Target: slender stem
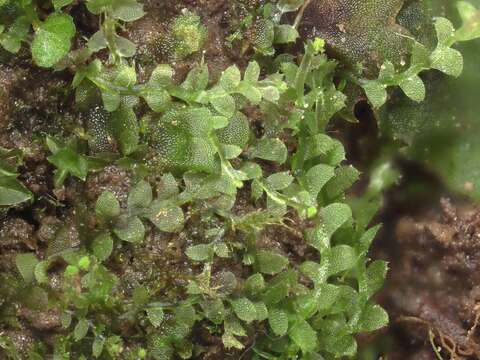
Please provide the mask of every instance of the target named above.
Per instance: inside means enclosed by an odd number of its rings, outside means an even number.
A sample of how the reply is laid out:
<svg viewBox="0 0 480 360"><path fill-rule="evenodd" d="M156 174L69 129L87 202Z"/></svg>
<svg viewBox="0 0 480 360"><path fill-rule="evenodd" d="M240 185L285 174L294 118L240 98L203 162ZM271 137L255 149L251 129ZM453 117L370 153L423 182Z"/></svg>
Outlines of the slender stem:
<svg viewBox="0 0 480 360"><path fill-rule="evenodd" d="M304 13L306 9L310 4L313 1L311 0L306 0L302 6L297 14L293 27L297 29L300 24L300 23L303 18Z"/></svg>

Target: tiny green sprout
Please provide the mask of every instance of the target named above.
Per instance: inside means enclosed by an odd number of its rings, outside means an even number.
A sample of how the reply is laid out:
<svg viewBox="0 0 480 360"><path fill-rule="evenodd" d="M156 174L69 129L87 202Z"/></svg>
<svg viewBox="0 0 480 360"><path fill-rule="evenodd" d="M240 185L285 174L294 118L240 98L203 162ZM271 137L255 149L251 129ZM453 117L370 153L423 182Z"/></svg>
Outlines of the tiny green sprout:
<svg viewBox="0 0 480 360"><path fill-rule="evenodd" d="M78 267L83 270L86 271L89 269L90 265L90 258L87 256L85 256L81 258L78 263Z"/></svg>
<svg viewBox="0 0 480 360"><path fill-rule="evenodd" d="M142 348L141 348L139 349L138 350L138 357L141 359L145 359L147 355L147 353L146 349Z"/></svg>
<svg viewBox="0 0 480 360"><path fill-rule="evenodd" d="M171 26L171 35L173 42L173 57L177 59L182 59L201 50L203 48L207 35L207 28L202 24L199 16L187 11L186 10L183 14L176 18Z"/></svg>
<svg viewBox="0 0 480 360"><path fill-rule="evenodd" d="M321 53L324 49L325 45L325 41L322 39L317 37L313 42L313 47L315 51L316 54Z"/></svg>
<svg viewBox="0 0 480 360"><path fill-rule="evenodd" d="M64 273L65 277L72 277L78 274L79 272L79 268L76 266L72 265L68 265L66 268Z"/></svg>

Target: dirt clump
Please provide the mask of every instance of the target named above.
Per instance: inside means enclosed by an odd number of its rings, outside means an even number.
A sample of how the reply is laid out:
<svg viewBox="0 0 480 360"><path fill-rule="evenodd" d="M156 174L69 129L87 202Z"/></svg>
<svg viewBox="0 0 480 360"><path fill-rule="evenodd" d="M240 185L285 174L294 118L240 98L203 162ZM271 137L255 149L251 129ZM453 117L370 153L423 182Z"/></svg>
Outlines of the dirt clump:
<svg viewBox="0 0 480 360"><path fill-rule="evenodd" d="M404 217L397 222L395 230L395 241L381 251L390 263L390 272L386 287L380 297L391 316L390 334L397 340L397 348L388 359L437 359L433 349L433 344L441 349L440 353L452 359L480 359L480 339L478 329L480 314L480 208L469 205L454 206L448 199L442 199L439 211L432 211L418 218Z"/></svg>

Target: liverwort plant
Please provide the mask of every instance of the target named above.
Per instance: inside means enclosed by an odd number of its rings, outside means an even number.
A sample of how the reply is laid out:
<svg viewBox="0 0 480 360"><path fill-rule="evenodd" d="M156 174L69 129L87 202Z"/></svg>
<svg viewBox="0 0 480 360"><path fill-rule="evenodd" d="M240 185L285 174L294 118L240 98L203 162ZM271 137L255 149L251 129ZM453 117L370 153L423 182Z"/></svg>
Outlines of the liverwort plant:
<svg viewBox="0 0 480 360"><path fill-rule="evenodd" d="M424 82L418 75L425 70L436 69L450 76L459 77L463 70L463 58L460 52L451 47L458 43L471 40L480 37L480 29L477 9L467 2L459 1L457 6L463 22L462 26L457 31L447 18L436 18L434 23L437 36L437 46L432 51L412 38L412 54L409 66L398 73L391 62L387 62L382 65L378 79L372 80L353 80L364 89L369 100L375 108L381 107L387 100L387 86L399 86L408 97L414 101L421 102L425 99L426 92Z"/></svg>

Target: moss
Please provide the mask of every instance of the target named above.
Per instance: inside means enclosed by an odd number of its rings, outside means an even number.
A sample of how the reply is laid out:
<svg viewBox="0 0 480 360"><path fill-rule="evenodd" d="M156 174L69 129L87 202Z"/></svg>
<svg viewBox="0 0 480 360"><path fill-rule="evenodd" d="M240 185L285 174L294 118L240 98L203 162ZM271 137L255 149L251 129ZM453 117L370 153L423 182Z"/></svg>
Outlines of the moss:
<svg viewBox="0 0 480 360"><path fill-rule="evenodd" d="M188 11L185 11L173 20L165 33L160 35L153 45L154 51L175 61L183 60L191 55L201 51L205 44L208 33L207 28L203 25L199 16Z"/></svg>

